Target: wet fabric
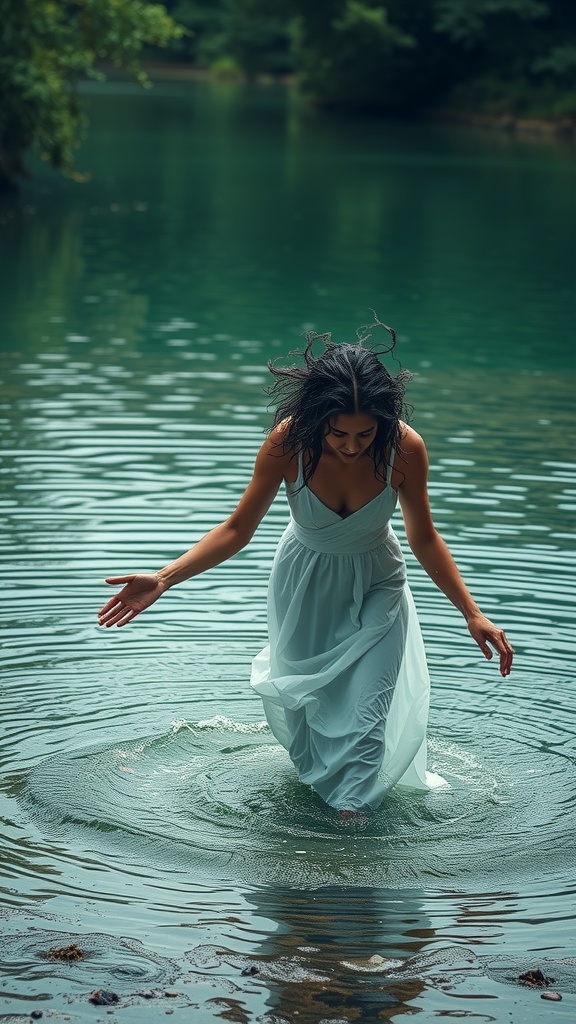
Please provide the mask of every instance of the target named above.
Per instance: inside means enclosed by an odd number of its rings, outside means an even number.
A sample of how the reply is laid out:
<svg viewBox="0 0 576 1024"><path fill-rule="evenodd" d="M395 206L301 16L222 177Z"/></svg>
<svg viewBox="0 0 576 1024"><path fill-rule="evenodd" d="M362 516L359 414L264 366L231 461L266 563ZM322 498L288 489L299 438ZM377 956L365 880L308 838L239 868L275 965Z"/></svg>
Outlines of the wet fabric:
<svg viewBox="0 0 576 1024"><path fill-rule="evenodd" d="M301 458L296 482L285 486L292 516L277 549L269 582L268 605L269 645L253 660L251 684L263 700L265 715L275 737L287 749L302 782L313 787L326 803L340 810L374 809L396 783L422 790L442 781L426 772L426 731L429 703L429 678L421 633L411 593L406 583L405 560L389 522L397 501L397 492L391 487L391 465L383 491L357 511L344 518L324 504L304 483Z"/></svg>

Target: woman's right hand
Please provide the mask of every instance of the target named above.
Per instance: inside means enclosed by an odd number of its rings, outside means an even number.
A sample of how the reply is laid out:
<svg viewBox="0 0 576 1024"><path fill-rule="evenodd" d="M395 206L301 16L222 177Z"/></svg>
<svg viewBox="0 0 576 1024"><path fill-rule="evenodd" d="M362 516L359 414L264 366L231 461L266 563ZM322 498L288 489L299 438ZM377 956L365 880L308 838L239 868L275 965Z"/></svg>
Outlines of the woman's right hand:
<svg viewBox="0 0 576 1024"><path fill-rule="evenodd" d="M122 576L106 578L106 583L112 585L125 584L122 590L108 601L98 613L99 624L106 627L115 626L123 626L156 601L164 592L166 588L156 574L133 574Z"/></svg>

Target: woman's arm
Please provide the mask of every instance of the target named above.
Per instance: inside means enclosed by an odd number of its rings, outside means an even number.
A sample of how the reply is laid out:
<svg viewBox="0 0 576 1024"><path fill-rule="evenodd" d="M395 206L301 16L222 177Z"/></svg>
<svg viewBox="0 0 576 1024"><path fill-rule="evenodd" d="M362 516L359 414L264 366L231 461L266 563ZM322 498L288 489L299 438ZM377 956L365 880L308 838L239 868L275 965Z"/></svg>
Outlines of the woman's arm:
<svg viewBox="0 0 576 1024"><path fill-rule="evenodd" d="M435 528L432 520L427 489L428 471L428 458L423 440L413 429L408 427L403 442L403 458L401 470L405 475L399 487L399 497L409 545L415 556L433 581L445 594L466 619L469 631L487 659L493 658L489 644L497 650L500 656L500 671L503 676L509 675L512 662L513 650L503 630L499 629L484 616L465 585L457 566L446 544Z"/></svg>
<svg viewBox="0 0 576 1024"><path fill-rule="evenodd" d="M252 479L237 507L230 517L207 534L192 548L168 565L152 574L133 574L107 578L106 582L112 585L124 584L123 589L106 603L98 614L100 626L124 625L153 603L169 588L190 578L198 575L230 558L248 544L277 493L290 460L278 445L280 429L276 428L261 448L256 460Z"/></svg>

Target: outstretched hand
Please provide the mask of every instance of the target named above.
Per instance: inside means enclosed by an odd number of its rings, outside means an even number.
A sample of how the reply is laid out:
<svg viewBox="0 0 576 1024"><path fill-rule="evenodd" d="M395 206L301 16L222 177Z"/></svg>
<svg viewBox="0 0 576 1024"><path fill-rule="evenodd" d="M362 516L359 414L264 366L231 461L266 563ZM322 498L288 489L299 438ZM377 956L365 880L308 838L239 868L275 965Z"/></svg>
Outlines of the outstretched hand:
<svg viewBox="0 0 576 1024"><path fill-rule="evenodd" d="M485 657L490 661L493 656L492 646L498 653L500 658L500 673L504 677L510 673L514 651L508 640L504 631L498 628L481 613L469 619L468 628L471 635L480 648Z"/></svg>
<svg viewBox="0 0 576 1024"><path fill-rule="evenodd" d="M99 624L106 627L115 626L123 626L152 604L164 593L165 587L155 574L133 574L122 576L106 578L106 583L112 585L126 584L122 590L108 601L98 613Z"/></svg>

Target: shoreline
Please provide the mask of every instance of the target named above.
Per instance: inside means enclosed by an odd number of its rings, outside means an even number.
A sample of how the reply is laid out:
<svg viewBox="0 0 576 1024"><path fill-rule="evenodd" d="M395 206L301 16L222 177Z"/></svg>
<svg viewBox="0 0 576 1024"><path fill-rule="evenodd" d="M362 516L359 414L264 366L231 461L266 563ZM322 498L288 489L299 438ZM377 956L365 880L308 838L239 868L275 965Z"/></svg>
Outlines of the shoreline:
<svg viewBox="0 0 576 1024"><path fill-rule="evenodd" d="M452 124L476 128L494 129L504 133L511 134L536 136L556 139L561 138L576 138L576 119L566 118L551 119L532 117L524 117L510 113L504 114L490 114L482 112L467 111L450 108L439 108L428 111L425 116L425 120L448 124Z"/></svg>
<svg viewBox="0 0 576 1024"><path fill-rule="evenodd" d="M547 118L517 115L511 112L492 114L483 111L467 110L450 107L440 107L422 111L414 120L449 124L466 127L494 130L511 135L519 135L553 139L567 139L576 138L576 117ZM245 76L218 74L209 69L183 63L143 61L141 66L152 82L220 81L242 83L248 80ZM252 81L262 86L280 85L288 87L296 87L296 76L290 74L282 75L259 74ZM109 80L129 80L129 76L115 68L102 65L102 69Z"/></svg>

